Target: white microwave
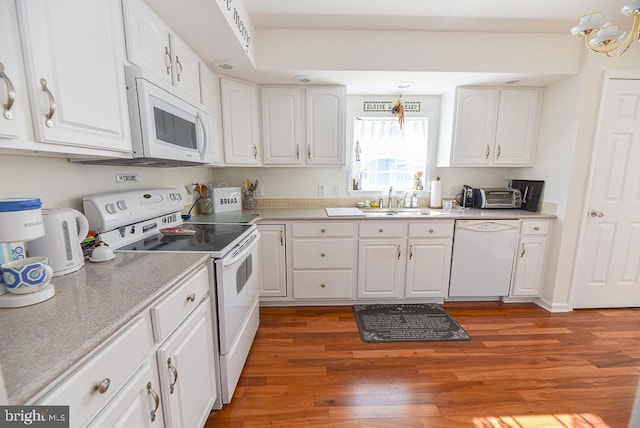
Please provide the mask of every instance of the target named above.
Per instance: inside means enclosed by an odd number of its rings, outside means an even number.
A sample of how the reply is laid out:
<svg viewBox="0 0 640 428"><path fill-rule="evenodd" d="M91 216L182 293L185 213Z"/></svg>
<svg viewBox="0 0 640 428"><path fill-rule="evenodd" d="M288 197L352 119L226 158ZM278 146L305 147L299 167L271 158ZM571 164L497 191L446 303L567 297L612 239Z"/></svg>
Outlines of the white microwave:
<svg viewBox="0 0 640 428"><path fill-rule="evenodd" d="M152 78L139 67L127 66L125 71L134 163L158 166L201 165L207 162L207 151L209 147L208 134L210 116L202 107L183 98L170 84Z"/></svg>

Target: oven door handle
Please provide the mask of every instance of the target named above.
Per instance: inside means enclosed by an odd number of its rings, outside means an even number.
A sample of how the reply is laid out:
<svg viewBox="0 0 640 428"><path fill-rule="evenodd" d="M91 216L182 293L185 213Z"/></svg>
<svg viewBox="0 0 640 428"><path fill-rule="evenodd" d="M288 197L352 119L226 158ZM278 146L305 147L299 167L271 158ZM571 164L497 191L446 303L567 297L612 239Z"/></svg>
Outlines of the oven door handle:
<svg viewBox="0 0 640 428"><path fill-rule="evenodd" d="M240 253L236 257L223 258L223 268L227 269L226 268L244 259L247 254L252 251L257 244L261 234L258 233L252 243L248 246Z"/></svg>

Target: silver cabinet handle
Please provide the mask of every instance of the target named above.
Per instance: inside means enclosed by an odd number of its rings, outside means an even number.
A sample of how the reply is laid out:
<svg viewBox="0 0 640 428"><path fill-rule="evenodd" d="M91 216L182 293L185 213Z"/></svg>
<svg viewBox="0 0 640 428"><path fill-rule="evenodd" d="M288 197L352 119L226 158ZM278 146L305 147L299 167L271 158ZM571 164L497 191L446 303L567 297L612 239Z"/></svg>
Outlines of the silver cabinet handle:
<svg viewBox="0 0 640 428"><path fill-rule="evenodd" d="M413 249L411 244L409 247L409 260L412 260L413 253Z"/></svg>
<svg viewBox="0 0 640 428"><path fill-rule="evenodd" d="M312 146L308 145L307 150L308 160L312 159L311 158L311 147Z"/></svg>
<svg viewBox="0 0 640 428"><path fill-rule="evenodd" d="M155 407L151 412L150 416L151 418L151 422L155 421L156 417L156 414L159 408L160 403L160 399L158 394L152 389L152 385L150 381L147 384L147 391L152 397L154 399Z"/></svg>
<svg viewBox="0 0 640 428"><path fill-rule="evenodd" d="M253 147L253 151L254 159L257 159L257 147L254 143Z"/></svg>
<svg viewBox="0 0 640 428"><path fill-rule="evenodd" d="M297 144L296 147L296 159L300 159L299 154L299 144Z"/></svg>
<svg viewBox="0 0 640 428"><path fill-rule="evenodd" d="M183 68L178 56L176 54L176 63L178 67L177 74L177 81L180 82L181 80L181 76L183 69Z"/></svg>
<svg viewBox="0 0 640 428"><path fill-rule="evenodd" d="M521 247L521 251L520 256L522 259L526 253L526 248L525 243L522 243Z"/></svg>
<svg viewBox="0 0 640 428"><path fill-rule="evenodd" d="M591 210L589 214L590 214L591 217L602 217L605 215L601 212L596 210Z"/></svg>
<svg viewBox="0 0 640 428"><path fill-rule="evenodd" d="M172 363L172 358L168 358L167 362L167 366L169 370L173 373L174 380L173 381L170 385L170 394L174 394L175 386L178 380L178 373L177 369Z"/></svg>
<svg viewBox="0 0 640 428"><path fill-rule="evenodd" d="M166 71L167 75L170 75L171 73L171 55L168 46L165 46L165 59Z"/></svg>
<svg viewBox="0 0 640 428"><path fill-rule="evenodd" d="M486 148L485 155L485 159L488 159L490 154L490 147L487 143Z"/></svg>
<svg viewBox="0 0 640 428"><path fill-rule="evenodd" d="M187 296L187 301L192 302L194 302L196 298L196 297L195 293L191 293L191 294Z"/></svg>
<svg viewBox="0 0 640 428"><path fill-rule="evenodd" d="M280 245L283 246L284 244L284 233L281 229L280 234Z"/></svg>
<svg viewBox="0 0 640 428"><path fill-rule="evenodd" d="M499 143L497 146L496 158L499 159L501 154L501 147Z"/></svg>
<svg viewBox="0 0 640 428"><path fill-rule="evenodd" d="M110 379L108 378L104 378L99 382L94 385L94 390L99 392L99 393L103 394L108 391L108 390L110 386Z"/></svg>
<svg viewBox="0 0 640 428"><path fill-rule="evenodd" d="M397 259L400 260L401 255L401 251L399 243L397 246Z"/></svg>
<svg viewBox="0 0 640 428"><path fill-rule="evenodd" d="M0 62L0 77L5 83L6 88L7 92L7 99L4 105L4 110L3 114L4 118L8 120L12 119L12 115L11 111L10 111L14 103L15 99L15 90L13 85L10 79L5 73L4 65Z"/></svg>
<svg viewBox="0 0 640 428"><path fill-rule="evenodd" d="M49 112L45 115L46 119L45 123L48 128L53 126L52 118L56 110L56 104L55 99L53 95L48 88L46 79L42 78L41 77L40 81L43 91L47 94L49 102Z"/></svg>

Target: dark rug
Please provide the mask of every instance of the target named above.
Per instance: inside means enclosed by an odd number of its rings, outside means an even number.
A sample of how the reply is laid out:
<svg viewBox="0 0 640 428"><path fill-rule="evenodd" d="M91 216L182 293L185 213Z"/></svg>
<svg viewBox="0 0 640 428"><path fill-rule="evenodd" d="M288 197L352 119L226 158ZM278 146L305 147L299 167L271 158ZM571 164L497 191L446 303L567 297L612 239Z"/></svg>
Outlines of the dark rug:
<svg viewBox="0 0 640 428"><path fill-rule="evenodd" d="M470 336L446 311L440 304L373 304L371 305L353 305L354 312L361 338L365 342L399 342L422 341L441 341L470 340Z"/></svg>

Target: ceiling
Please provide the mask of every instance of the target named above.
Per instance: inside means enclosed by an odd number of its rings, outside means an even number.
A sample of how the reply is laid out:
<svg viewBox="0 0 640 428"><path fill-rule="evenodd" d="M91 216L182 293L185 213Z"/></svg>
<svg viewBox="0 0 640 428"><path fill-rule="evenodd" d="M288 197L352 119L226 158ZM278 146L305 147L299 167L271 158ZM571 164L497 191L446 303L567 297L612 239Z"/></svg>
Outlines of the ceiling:
<svg viewBox="0 0 640 428"><path fill-rule="evenodd" d="M243 0L256 32L281 29L296 30L354 30L462 32L472 34L480 32L495 33L568 34L571 27L577 24L580 17L595 9L599 10L625 30L631 25L631 19L622 15L620 10L628 0L458 0L454 2L443 0ZM516 81L515 85L544 86L567 76L553 74L463 73L404 71L377 71L335 70L268 70L247 66L246 58L239 70L232 71L228 75L262 84L294 84L293 77L302 74L312 76L314 80L309 84L345 84L349 94L440 94L456 86L475 84L499 85L511 81ZM196 15L186 19L179 19L182 10L168 0L147 0L171 24L183 27L174 29L191 44L193 49L210 63L215 59L234 60L231 53L212 52L216 46L196 34L194 22L202 18ZM399 89L398 82L415 82L411 88Z"/></svg>

